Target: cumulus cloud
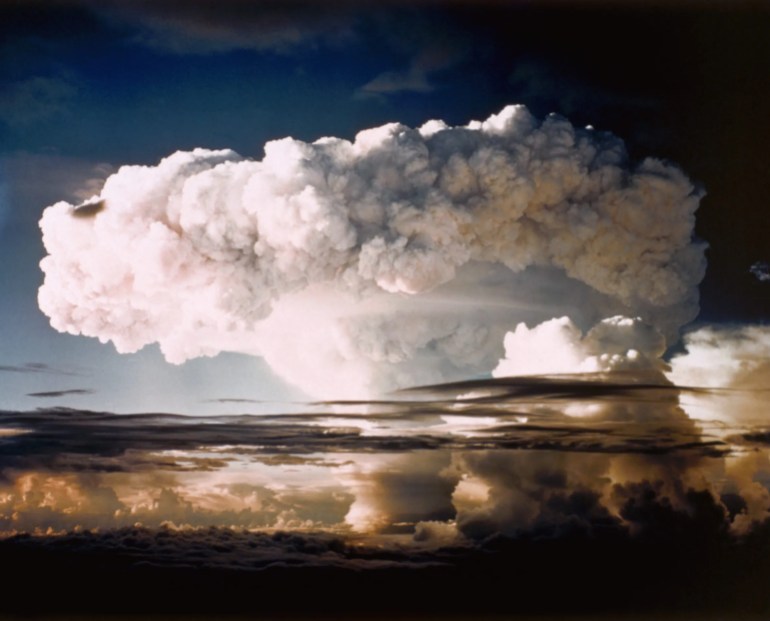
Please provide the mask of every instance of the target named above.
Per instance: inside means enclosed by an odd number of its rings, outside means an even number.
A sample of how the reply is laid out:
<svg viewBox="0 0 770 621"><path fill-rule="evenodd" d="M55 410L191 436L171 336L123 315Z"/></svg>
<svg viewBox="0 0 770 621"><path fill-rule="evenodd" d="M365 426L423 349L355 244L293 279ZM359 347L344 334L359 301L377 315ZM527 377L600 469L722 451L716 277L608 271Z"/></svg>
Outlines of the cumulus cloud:
<svg viewBox="0 0 770 621"><path fill-rule="evenodd" d="M685 450L671 456L632 454L595 454L489 450L459 453L454 456L456 466L463 476L453 495L458 530L468 538L478 540L500 533L512 536L535 534L559 539L577 532L600 538L609 531L623 531L635 537L673 541L684 536L683 529L701 530L703 541L711 541L716 534L747 532L746 524L753 520L755 526L767 516L767 487L745 478L763 471L755 463L729 466L727 483L720 463L707 456ZM732 516L721 499L730 490L751 505L751 509Z"/></svg>
<svg viewBox="0 0 770 621"><path fill-rule="evenodd" d="M366 396L405 385L445 381L490 371L502 356L502 336L521 320L534 324L566 314L583 330L614 314L636 317L670 340L697 312L697 285L705 272L704 245L693 241L694 214L702 195L677 167L651 158L629 169L622 141L610 135L575 128L557 115L539 122L523 106L511 106L483 121L456 128L434 120L415 130L396 123L360 132L353 141L325 137L311 144L288 138L267 143L263 160L248 160L230 150L177 152L154 166L124 166L107 180L97 198L105 207L92 218L72 218L74 205L61 201L46 210L40 223L48 256L40 263L46 275L38 301L56 329L112 341L120 352L130 352L156 341L172 363L225 350L262 355L280 375L313 395L336 398Z"/></svg>
<svg viewBox="0 0 770 621"><path fill-rule="evenodd" d="M141 524L154 529L169 523L179 528L199 528L216 525L234 528L345 531L344 519L353 499L352 494L330 476L320 477L312 471L323 466L313 464L301 469L301 477L284 472L285 464L266 466L254 465L245 472L242 464L230 464L224 458L212 467L212 459L198 458L191 454L177 453L177 459L188 463L188 469L178 469L172 458L164 462L160 454L153 460L136 455L127 455L115 460L111 469L85 471L77 461L58 460L57 471L38 469L19 471L4 470L5 477L0 484L0 537L22 532L63 532L75 529L107 529ZM303 476L316 478L313 483L300 483Z"/></svg>
<svg viewBox="0 0 770 621"><path fill-rule="evenodd" d="M661 357L665 350L666 340L656 329L640 320L617 316L603 320L591 329L585 336L569 317L549 320L531 329L521 322L514 331L507 333L504 342L506 355L493 371L493 375L499 377L510 375L589 373L617 371L660 371L665 367Z"/></svg>
<svg viewBox="0 0 770 621"><path fill-rule="evenodd" d="M246 434L242 445L213 444L227 439L219 434L220 424L208 420L209 432L194 434L199 443L186 446L173 439L173 425L154 429L155 443L150 445L130 429L140 423L100 415L98 427L87 427L74 421L67 432L67 418L4 437L5 449L0 467L0 531L5 534L17 532L60 532L81 528L116 528L140 523L153 529L169 523L181 529L214 526L298 530L319 529L327 532L413 536L420 545L438 547L467 537L476 538L498 533L512 534L523 529L560 527L566 521L574 525L580 514L589 521L622 523L618 516L622 502L613 500L610 491L622 481L658 480L658 492L676 500L689 486L704 489L704 480L724 480L721 472L710 473L703 461L712 457L692 445L647 453L594 435L583 443L580 436L593 430L579 426L507 428L446 450L440 446L420 451L398 446L398 436L388 436L389 443L371 444L363 440L340 456L333 443L311 447L320 458L305 458L308 448L291 443L291 453L283 446L265 450ZM747 514L738 518L747 524L763 518L768 496L754 479L767 471L767 458L731 468L729 492L746 499ZM75 436L94 437L122 424L129 440L86 450ZM659 425L654 436L666 433ZM665 449L665 439L656 440Z"/></svg>
<svg viewBox="0 0 770 621"><path fill-rule="evenodd" d="M566 521L584 521L586 528L594 521L619 523L601 503L602 488L608 484L606 477L610 459L605 456L572 455L546 452L529 453L525 452L480 451L457 455L457 467L466 474L462 482L455 490L453 499L457 509L457 527L468 538L479 539L498 533L512 535L541 526L552 528L561 526Z"/></svg>
<svg viewBox="0 0 770 621"><path fill-rule="evenodd" d="M532 377L487 380L487 390L499 385L511 392L490 400L402 402L402 418L395 412L369 417L381 427L374 436L340 426L346 418L368 417L360 413L287 415L282 425L280 416L191 417L163 415L117 415L61 409L1 413L0 426L4 430L0 460L0 545L7 552L17 545L50 546L62 553L74 544L73 563L101 550L111 559L169 568L190 567L250 572L309 567L412 571L415 567L444 567L455 573L466 563L478 575L478 559L499 558L501 568L559 550L548 570L575 556L574 542L587 541L583 554L597 555L607 548L618 551L612 567L640 550L675 551L692 563L691 550L726 550L725 546L750 546L770 525L770 462L766 436L732 438L729 452L708 450L709 435L700 432L668 399L645 402L645 396L660 387L631 381L623 384ZM604 404L626 400L658 411L636 418L605 415L577 419L559 412L560 405L589 400ZM462 430L436 424L436 418L450 418L452 406L470 421ZM411 443L405 424L413 424L419 444ZM523 545L508 556L502 549Z"/></svg>
<svg viewBox="0 0 770 621"><path fill-rule="evenodd" d="M116 529L103 535L86 531L69 533L59 539L67 547L79 549L83 552L106 552L117 553L136 561L149 562L156 566L214 568L234 570L268 570L276 566L313 567L381 568L395 563L378 558L373 549L359 549L358 555L339 538L320 533L296 534L281 532L271 534L213 527L206 529L178 529L170 524L161 529L151 529L139 526ZM408 560L405 556L394 561Z"/></svg>
<svg viewBox="0 0 770 621"><path fill-rule="evenodd" d="M449 469L450 455L444 451L412 453L385 460L379 460L375 468L356 468L351 478L355 498L344 520L356 530L364 532L413 532L419 522L446 521L454 518L454 509L451 502L452 492L459 477L458 473ZM426 539L437 539L429 536L424 526L421 530Z"/></svg>
<svg viewBox="0 0 770 621"><path fill-rule="evenodd" d="M671 361L671 379L679 385L708 387L715 389L707 395L690 394L683 399L687 411L696 418L714 418L730 422L762 422L766 420L768 387L770 383L770 327L762 325L716 325L702 327L685 333L683 341L687 352L675 356Z"/></svg>
<svg viewBox="0 0 770 621"><path fill-rule="evenodd" d="M676 387L642 383L632 378L531 378L473 381L430 389L423 398L371 403L346 404L346 412L335 411L340 405L314 406L316 412L206 417L154 414L117 415L64 408L47 408L25 413L0 412L0 433L4 433L0 472L47 470L93 473L165 470L176 472L218 471L240 461L269 466L338 468L351 462L351 455L384 453L395 456L402 452L468 450L497 448L617 454L673 454L682 449L698 454L718 456L729 449L727 441L703 436L678 407ZM428 457L418 460L397 460L390 469L402 473L387 480L409 486L408 473L416 469L427 470L431 461ZM436 516L429 512L414 519L431 520ZM440 507L442 502L426 500L427 505ZM470 392L485 396L456 397Z"/></svg>
<svg viewBox="0 0 770 621"><path fill-rule="evenodd" d="M65 375L80 375L76 372L60 369L44 363L26 363L21 365L0 365L0 372L4 372L28 374L42 374Z"/></svg>

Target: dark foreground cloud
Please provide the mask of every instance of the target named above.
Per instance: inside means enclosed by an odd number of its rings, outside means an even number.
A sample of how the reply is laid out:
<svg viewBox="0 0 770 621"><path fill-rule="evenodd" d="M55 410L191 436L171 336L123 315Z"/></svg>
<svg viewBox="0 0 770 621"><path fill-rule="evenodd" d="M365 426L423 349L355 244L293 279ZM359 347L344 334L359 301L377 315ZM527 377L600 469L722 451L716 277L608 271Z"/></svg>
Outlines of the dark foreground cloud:
<svg viewBox="0 0 770 621"><path fill-rule="evenodd" d="M153 167L125 166L107 180L95 201L106 205L92 218L72 218L82 208L62 201L46 209L40 223L47 254L40 266L46 275L37 300L56 330L112 341L119 352L128 354L156 341L170 363L228 350L261 356L279 376L317 398L370 398L396 388L490 373L520 340L540 344L541 358L573 332L586 359L573 361L581 370L615 368L614 357L632 353L653 363L682 326L697 315L697 286L705 271L704 244L693 238L694 214L704 193L676 167L653 157L631 165L623 142L613 135L575 126L556 114L539 121L524 105L510 105L485 120L454 127L435 118L414 129L395 122L359 132L354 141L328 137L309 143L290 138L266 142L263 160L248 159L231 150L176 152ZM514 356L515 373L575 370L525 366ZM307 308L315 309L312 325L307 319ZM436 51L433 63L448 59Z"/></svg>
<svg viewBox="0 0 770 621"><path fill-rule="evenodd" d="M44 363L27 363L19 365L0 365L0 372L14 373L33 374L73 375L78 375L78 373L56 368Z"/></svg>
<svg viewBox="0 0 770 621"><path fill-rule="evenodd" d="M134 42L161 51L178 54L206 54L248 49L288 53L298 48L329 44L338 44L351 38L356 20L355 3L349 1L324 3L310 0L274 1L251 3L230 0L214 5L210 2L197 0L182 2L175 0L156 2L139 1L130 4L114 1L96 3L86 0L81 3L117 25L128 26L134 29Z"/></svg>
<svg viewBox="0 0 770 621"><path fill-rule="evenodd" d="M28 580L44 585L49 597L32 603L12 595L0 600L0 612L78 611L102 615L112 612L239 613L392 614L476 615L499 613L649 613L728 614L731 619L770 612L766 587L770 566L764 553L770 543L770 452L767 426L734 427L693 420L679 407L678 397L687 391L630 373L497 379L436 386L398 394L400 400L311 404L301 413L200 418L167 414L118 415L58 408L0 414L0 555L15 571L4 580L5 593L20 593ZM712 392L691 388L703 400Z"/></svg>
<svg viewBox="0 0 770 621"><path fill-rule="evenodd" d="M766 582L770 569L766 556L755 552L767 548L770 529L757 529L747 541L734 542L707 517L715 508L706 497L694 515L661 506L639 507L655 515L656 526L668 528L665 538L642 536L632 538L608 525L602 537L588 538L576 532L557 539L538 537L492 538L474 547L451 547L432 552L351 544L337 538L308 534L265 534L219 529L184 532L130 528L104 533L75 533L55 538L17 537L0 542L3 557L14 569L5 580L6 593L1 606L7 611L42 612L48 610L99 613L154 612L212 614L352 614L361 619L384 614L439 615L443 618L473 618L492 613L548 613L563 616L578 613L614 613L612 618L625 618L629 609L661 618L672 612L696 614L698 618L754 618L767 612ZM46 596L31 601L14 595L26 580L45 586Z"/></svg>

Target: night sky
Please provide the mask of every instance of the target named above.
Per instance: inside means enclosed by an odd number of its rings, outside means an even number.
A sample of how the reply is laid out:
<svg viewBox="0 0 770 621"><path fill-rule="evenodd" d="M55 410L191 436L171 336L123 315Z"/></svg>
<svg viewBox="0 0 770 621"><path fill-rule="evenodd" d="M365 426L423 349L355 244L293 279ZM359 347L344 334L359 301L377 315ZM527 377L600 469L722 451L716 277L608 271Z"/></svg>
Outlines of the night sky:
<svg viewBox="0 0 770 621"><path fill-rule="evenodd" d="M419 2L238 1L0 0L0 549L20 569L11 587L39 574L54 597L35 611L269 613L280 611L370 614L575 613L767 614L770 534L770 427L764 406L770 374L770 239L766 145L770 143L770 11L763 2L604 2L427 0ZM102 587L100 596L72 598L80 579L61 577L70 567ZM307 599L288 606L296 584L307 585ZM11 597L0 609L24 613L26 603ZM403 608L392 592L408 594L421 604ZM235 208L234 190L260 199ZM120 585L144 595L125 602ZM46 280L39 264L49 254Z"/></svg>

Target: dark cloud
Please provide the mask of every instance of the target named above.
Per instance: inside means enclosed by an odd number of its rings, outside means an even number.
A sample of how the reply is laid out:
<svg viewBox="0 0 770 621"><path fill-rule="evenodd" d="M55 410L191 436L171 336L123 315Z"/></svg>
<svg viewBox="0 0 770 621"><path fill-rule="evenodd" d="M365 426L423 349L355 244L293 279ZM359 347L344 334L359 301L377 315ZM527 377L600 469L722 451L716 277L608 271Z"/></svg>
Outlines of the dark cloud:
<svg viewBox="0 0 770 621"><path fill-rule="evenodd" d="M30 393L26 396L42 398L56 398L65 396L94 394L94 391L90 389L64 389L66 390L49 391Z"/></svg>
<svg viewBox="0 0 770 621"><path fill-rule="evenodd" d="M631 532L648 541L655 539L665 539L667 543L675 544L685 540L701 540L709 543L726 535L728 531L727 513L725 507L706 490L686 489L679 480L673 482L671 495L667 495L664 481L644 481L616 485L612 494L621 503L620 516L630 524Z"/></svg>
<svg viewBox="0 0 770 621"><path fill-rule="evenodd" d="M296 422L296 417L287 415L284 422L277 417L247 416L225 416L212 418L159 414L118 415L61 408L54 408L25 413L0 413L0 425L24 429L28 432L11 438L0 449L0 463L37 461L51 465L57 463L65 449L68 456L82 455L83 467L99 470L102 462L93 457L112 458L132 452L199 450L226 445L238 446L240 452L270 454L290 452L299 455L318 452L377 451L395 452L422 449L432 449L451 444L450 439L440 437L391 435L363 437L358 427L326 426Z"/></svg>
<svg viewBox="0 0 770 621"><path fill-rule="evenodd" d="M85 532L46 538L16 537L0 542L5 559L19 559L24 577L34 564L44 563L47 578L69 566L57 583L77 569L83 584L89 584L89 596L73 598L57 588L56 609L99 610L110 612L154 609L158 606L176 612L219 612L281 610L297 611L346 610L354 599L356 608L363 603L355 593L356 583L366 584L373 606L381 601L386 593L375 594L373 580L445 566L449 554L437 556L362 545L350 545L341 538L322 534L258 533L216 528L189 530L126 528L101 533ZM117 583L130 588L137 596L109 603ZM0 608L6 611L16 603L6 599ZM27 607L44 610L51 604L47 604ZM218 584L219 595L214 595L213 584ZM111 594L103 598L102 586Z"/></svg>
<svg viewBox="0 0 770 621"><path fill-rule="evenodd" d="M455 395L466 401L480 402L487 401L496 402L501 399L584 400L612 398L618 399L659 401L683 391L708 392L708 390L692 387L675 386L658 373L644 374L646 373L620 371L609 373L581 373L561 375L525 376L472 380L406 389L400 392L407 394L414 393L418 394ZM475 396L472 391L479 391L481 395Z"/></svg>
<svg viewBox="0 0 770 621"><path fill-rule="evenodd" d="M173 0L133 2L129 5L120 1L94 2L84 0L83 4L90 7L105 18L119 25L131 25L137 29L136 42L162 51L180 54L203 54L245 49L287 52L297 47L314 45L320 43L334 44L351 38L355 19L355 3L339 1L321 4L312 0L270 1L255 3L228 0L214 4L206 0L179 1Z"/></svg>
<svg viewBox="0 0 770 621"><path fill-rule="evenodd" d="M205 401L208 403L219 403L226 404L230 403L235 404L258 404L265 403L265 401L256 399L244 398L218 398L216 399L212 399Z"/></svg>
<svg viewBox="0 0 770 621"><path fill-rule="evenodd" d="M472 386L510 390L514 395L510 404L503 396L494 403L468 395L459 400L379 402L314 407L316 411L281 415L197 417L165 414L118 415L61 408L1 413L0 470L6 490L4 529L29 528L113 527L138 522L154 526L167 522L198 527L210 523L264 528L284 524L346 525L359 532L418 533L421 540L432 545L464 535L472 538L535 528L591 528L594 521L603 527L623 518L610 482L662 481L664 486L674 477L696 479L737 447L761 443L762 436L712 436L683 415L667 389L660 398L651 398L658 385L616 383L599 392L595 378L586 386L575 379L515 378L506 381L474 382ZM748 462L733 466L725 492L745 499L746 515L733 513L728 522L761 520L770 503L770 495L752 487L757 476L770 475L770 464ZM443 387L447 392L467 389L466 384ZM121 497L117 507L102 501ZM240 475L254 470L262 479Z"/></svg>
<svg viewBox="0 0 770 621"><path fill-rule="evenodd" d="M736 440L740 439L751 443L755 443L765 445L770 445L770 431L766 430L758 430L748 433L742 435L737 438L732 438L732 440Z"/></svg>
<svg viewBox="0 0 770 621"><path fill-rule="evenodd" d="M35 374L39 373L43 374L64 375L79 375L77 372L71 371L56 368L44 363L28 363L21 365L0 365L0 372L20 373L29 374Z"/></svg>
<svg viewBox="0 0 770 621"><path fill-rule="evenodd" d="M307 457L295 455L281 455L278 454L274 455L256 456L252 457L252 461L270 466L319 466L333 468L338 468L344 465L349 465L354 463L350 461L344 462L333 461L317 457Z"/></svg>
<svg viewBox="0 0 770 621"><path fill-rule="evenodd" d="M0 552L14 570L5 578L6 594L1 605L3 610L39 613L47 610L109 613L170 612L192 615L260 614L350 614L361 619L383 614L421 618L428 612L447 618L485 618L489 615L553 614L559 618L580 613L625 619L630 609L654 618L759 619L766 609L766 582L770 569L766 556L755 552L768 546L768 527L757 529L746 543L733 541L718 530L709 532L706 546L695 515L664 511L656 518L661 526L673 526L678 536L673 544L643 537L632 538L610 525L601 533L589 538L578 531L564 531L558 539L541 536L493 537L474 546L458 546L429 551L348 543L343 538L321 534L257 533L215 528L184 531L168 529L127 528L105 532L83 532L54 537L19 536L0 542ZM25 583L46 584L46 597L30 599L18 597ZM705 496L700 501L699 516L715 509Z"/></svg>
<svg viewBox="0 0 770 621"><path fill-rule="evenodd" d="M359 530L382 533L414 533L416 524L426 522L446 522L454 518L455 509L452 503L452 494L462 473L451 466L453 458L449 452L442 451L424 452L408 453L396 459L388 460L385 466L372 472L359 473L353 485L356 495L347 518Z"/></svg>
<svg viewBox="0 0 770 621"><path fill-rule="evenodd" d="M93 217L105 209L106 205L106 201L92 198L74 207L71 214L75 217L84 218L88 218Z"/></svg>
<svg viewBox="0 0 770 621"><path fill-rule="evenodd" d="M427 400L316 404L305 413L200 417L166 414L119 415L62 408L0 413L0 531L64 531L78 527L116 528L138 522L155 527L168 523L194 528L214 524L251 528L312 527L415 537L428 547L534 529L619 526L621 501L614 501L610 482L669 481L673 475L684 479L751 440L711 436L682 414L669 387L615 381L601 390L597 378L541 378L473 381L473 393L465 383L430 388ZM726 523L760 521L770 502L752 483L770 464L748 463L733 468L732 487L723 491L745 499L746 514L734 514ZM478 395L484 391L508 390L494 401ZM443 391L460 399L432 399Z"/></svg>

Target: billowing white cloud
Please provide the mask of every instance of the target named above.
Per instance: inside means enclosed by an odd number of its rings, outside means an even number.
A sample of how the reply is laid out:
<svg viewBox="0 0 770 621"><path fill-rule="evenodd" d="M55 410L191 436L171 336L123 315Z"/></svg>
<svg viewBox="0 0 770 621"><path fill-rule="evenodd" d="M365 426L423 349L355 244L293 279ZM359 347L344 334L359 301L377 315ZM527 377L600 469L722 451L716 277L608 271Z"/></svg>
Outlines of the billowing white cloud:
<svg viewBox="0 0 770 621"><path fill-rule="evenodd" d="M414 452L396 456L369 458L369 463L357 464L349 476L349 482L356 496L344 520L355 530L360 532L391 531L414 532L415 526L421 522L442 521L451 519L454 515L451 497L458 480L458 473L449 467L451 459L449 453L442 451Z"/></svg>
<svg viewBox="0 0 770 621"><path fill-rule="evenodd" d="M434 120L415 130L396 123L360 132L353 141L327 137L310 144L290 138L268 142L262 161L247 160L230 150L177 152L154 166L125 166L107 180L98 197L106 206L92 217L73 218L73 205L61 201L46 210L40 223L48 255L41 264L46 275L38 301L56 329L112 342L124 353L156 341L172 363L225 350L262 355L280 375L314 395L337 398L363 396L410 384L461 378L490 371L503 355L502 336L520 321L532 325L567 314L581 331L615 314L636 317L668 339L697 314L697 285L705 272L704 245L693 241L694 214L702 195L677 167L651 158L629 170L622 141L610 135L576 128L556 115L539 122L522 106L510 106L486 120L455 128Z"/></svg>
<svg viewBox="0 0 770 621"><path fill-rule="evenodd" d="M602 320L584 336L581 331L569 317L564 316L544 322L530 329L521 322L514 331L506 334L504 343L506 355L492 372L497 377L533 374L588 373L614 371L661 371L665 367L661 357L665 350L665 339L656 329L640 320L617 316Z"/></svg>

